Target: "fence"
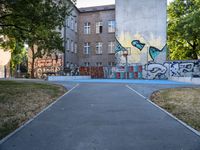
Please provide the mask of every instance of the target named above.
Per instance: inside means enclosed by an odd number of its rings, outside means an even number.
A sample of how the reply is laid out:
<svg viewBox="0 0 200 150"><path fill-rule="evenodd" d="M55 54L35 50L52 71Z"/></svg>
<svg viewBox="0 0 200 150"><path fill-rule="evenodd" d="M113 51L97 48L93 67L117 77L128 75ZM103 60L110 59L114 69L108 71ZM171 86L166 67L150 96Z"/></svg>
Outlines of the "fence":
<svg viewBox="0 0 200 150"><path fill-rule="evenodd" d="M143 77L142 73L143 67L141 66L130 66L126 67L124 66L120 66L118 67L80 67L79 70L81 76L91 76L91 78L96 79L102 78L111 79L142 79Z"/></svg>

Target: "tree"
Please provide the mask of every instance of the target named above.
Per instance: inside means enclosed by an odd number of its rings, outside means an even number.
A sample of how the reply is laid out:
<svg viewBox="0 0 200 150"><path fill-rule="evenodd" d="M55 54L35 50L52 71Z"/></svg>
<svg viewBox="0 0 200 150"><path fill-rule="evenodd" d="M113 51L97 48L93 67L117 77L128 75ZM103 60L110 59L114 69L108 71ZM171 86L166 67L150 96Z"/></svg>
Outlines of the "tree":
<svg viewBox="0 0 200 150"><path fill-rule="evenodd" d="M173 0L175 1L171 2L168 8L168 20L169 18L168 27L168 45L171 51L170 54L171 59L174 60L194 59L198 59L200 55L200 0Z"/></svg>
<svg viewBox="0 0 200 150"><path fill-rule="evenodd" d="M0 2L0 7L4 8L3 11L0 11L1 15L0 16L0 34L6 35L9 40L14 40L19 42L23 42L28 44L32 53L31 75L32 79L34 77L34 73L35 59L43 56L54 51L64 51L63 44L63 39L60 31L64 24L65 19L66 15L69 15L72 9L72 2L69 0L55 0L57 1L51 0L8 0L1 4Z"/></svg>
<svg viewBox="0 0 200 150"><path fill-rule="evenodd" d="M9 49L11 53L11 73L13 76L16 70L17 65L20 65L23 61L26 57L27 59L27 53L26 49L24 45L24 43L19 42L14 39L10 40L8 40L5 42L3 44L4 49Z"/></svg>

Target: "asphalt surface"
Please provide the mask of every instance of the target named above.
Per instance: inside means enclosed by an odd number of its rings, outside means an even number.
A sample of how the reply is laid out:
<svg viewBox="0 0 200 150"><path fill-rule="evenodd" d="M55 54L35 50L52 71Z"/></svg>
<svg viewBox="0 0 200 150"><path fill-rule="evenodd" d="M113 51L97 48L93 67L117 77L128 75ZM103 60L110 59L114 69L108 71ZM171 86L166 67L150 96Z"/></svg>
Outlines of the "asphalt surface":
<svg viewBox="0 0 200 150"><path fill-rule="evenodd" d="M162 111L153 105L135 92L127 88L127 84L109 83L81 83L81 84L63 97L58 102L41 114L33 121L20 130L3 143L0 146L0 150L200 150L200 137L196 134ZM190 85L168 84L129 84L130 87L147 97L154 91L163 88L177 87ZM61 83L67 87L67 83ZM68 87L74 86L74 83Z"/></svg>

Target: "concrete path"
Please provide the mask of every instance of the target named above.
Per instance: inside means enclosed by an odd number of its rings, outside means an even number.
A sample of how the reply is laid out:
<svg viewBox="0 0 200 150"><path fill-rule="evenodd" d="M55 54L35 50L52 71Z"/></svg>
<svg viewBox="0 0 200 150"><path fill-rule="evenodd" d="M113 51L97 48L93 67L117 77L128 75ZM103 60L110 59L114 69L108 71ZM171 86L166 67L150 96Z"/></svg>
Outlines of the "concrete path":
<svg viewBox="0 0 200 150"><path fill-rule="evenodd" d="M200 150L200 137L196 134L162 111L153 105L144 98L128 88L126 84L96 83L81 83L81 84L63 97L58 102L41 114L33 121L27 125L0 145L0 150ZM158 86L167 86L154 84L148 85L142 85L132 84L128 86L146 96L148 96L152 89L161 88Z"/></svg>

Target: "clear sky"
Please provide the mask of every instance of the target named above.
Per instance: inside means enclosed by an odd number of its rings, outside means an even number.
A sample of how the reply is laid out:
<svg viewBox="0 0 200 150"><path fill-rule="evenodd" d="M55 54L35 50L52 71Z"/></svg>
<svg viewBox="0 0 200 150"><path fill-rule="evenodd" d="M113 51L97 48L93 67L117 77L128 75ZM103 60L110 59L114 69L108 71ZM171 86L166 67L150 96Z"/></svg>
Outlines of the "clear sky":
<svg viewBox="0 0 200 150"><path fill-rule="evenodd" d="M115 2L115 0L77 0L77 6L78 8L83 7L88 7L92 6L105 5L114 4ZM168 0L168 2L172 1L174 0Z"/></svg>

